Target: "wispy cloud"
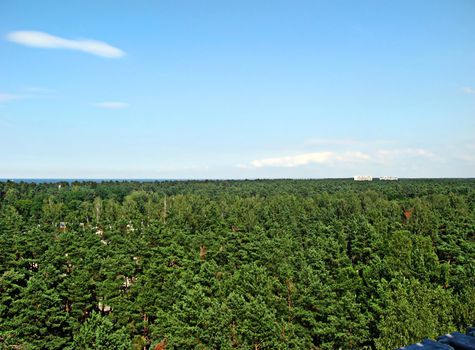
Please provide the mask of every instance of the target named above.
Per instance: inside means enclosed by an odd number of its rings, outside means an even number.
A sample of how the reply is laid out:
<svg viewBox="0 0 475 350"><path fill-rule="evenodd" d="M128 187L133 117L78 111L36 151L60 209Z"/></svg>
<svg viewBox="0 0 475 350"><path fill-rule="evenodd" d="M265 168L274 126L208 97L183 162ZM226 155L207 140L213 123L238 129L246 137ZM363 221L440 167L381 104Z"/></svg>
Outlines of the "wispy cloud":
<svg viewBox="0 0 475 350"><path fill-rule="evenodd" d="M289 156L278 157L255 160L251 162L252 167L258 168L263 167L296 167L311 164L324 164L347 163L356 163L370 160L371 158L368 154L360 152L345 152L341 153L331 152L315 152L313 153L308 153Z"/></svg>
<svg viewBox="0 0 475 350"><path fill-rule="evenodd" d="M474 162L475 164L475 155L471 154L459 154L461 155L457 155L456 158L467 162Z"/></svg>
<svg viewBox="0 0 475 350"><path fill-rule="evenodd" d="M347 146L354 145L360 143L359 141L352 139L336 139L318 138L314 138L316 139L311 139L306 141L306 145L313 146L326 146L330 145L343 146Z"/></svg>
<svg viewBox="0 0 475 350"><path fill-rule="evenodd" d="M26 97L23 95L22 95L7 93L0 93L0 103L4 102L8 102L14 100L16 100L24 98Z"/></svg>
<svg viewBox="0 0 475 350"><path fill-rule="evenodd" d="M107 109L121 109L126 108L130 105L128 103L117 101L105 101L103 102L99 102L95 104L95 106L100 108Z"/></svg>
<svg viewBox="0 0 475 350"><path fill-rule="evenodd" d="M306 141L305 144L307 146L333 146L362 147L366 146L370 147L374 147L376 145L394 144L397 141L391 140L376 139L374 140L361 140L350 138L313 138Z"/></svg>
<svg viewBox="0 0 475 350"><path fill-rule="evenodd" d="M375 159L382 163L389 163L393 162L398 159L419 158L417 157L432 158L435 156L434 153L428 150L419 148L407 148L405 149L381 149L376 151Z"/></svg>
<svg viewBox="0 0 475 350"><path fill-rule="evenodd" d="M6 39L12 42L27 46L41 48L76 50L103 57L112 58L118 58L123 56L126 54L120 49L100 41L89 39L66 39L43 32L37 31L15 31L7 34Z"/></svg>
<svg viewBox="0 0 475 350"><path fill-rule="evenodd" d="M462 89L465 94L475 94L475 88L469 87L465 87Z"/></svg>
<svg viewBox="0 0 475 350"><path fill-rule="evenodd" d="M456 158L467 162L475 162L475 144L468 143L470 144L465 144L465 147L462 147L454 151L455 155Z"/></svg>
<svg viewBox="0 0 475 350"><path fill-rule="evenodd" d="M19 100L35 98L47 98L56 97L52 94L55 90L32 87L22 88L19 93L4 93L0 92L0 103L6 103L15 100Z"/></svg>
<svg viewBox="0 0 475 350"><path fill-rule="evenodd" d="M383 156L402 156L400 155L407 156L421 156L432 157L433 153L427 150L418 148L408 148L406 149L398 149L382 150L378 150L378 154L382 155Z"/></svg>
<svg viewBox="0 0 475 350"><path fill-rule="evenodd" d="M56 90L46 88L38 87L24 87L22 90L28 93L39 95L50 95L56 92L54 91Z"/></svg>
<svg viewBox="0 0 475 350"><path fill-rule="evenodd" d="M371 164L376 165L383 165L394 164L410 160L415 161L420 158L424 158L428 159L437 157L430 151L419 148L409 148L405 149L386 149L372 150L365 152L356 150L352 151L328 151L308 153L268 158L258 159L252 161L248 164L242 164L236 165L240 168L254 168L275 167L290 168L303 166L311 164L319 164L333 166L346 166L367 165Z"/></svg>

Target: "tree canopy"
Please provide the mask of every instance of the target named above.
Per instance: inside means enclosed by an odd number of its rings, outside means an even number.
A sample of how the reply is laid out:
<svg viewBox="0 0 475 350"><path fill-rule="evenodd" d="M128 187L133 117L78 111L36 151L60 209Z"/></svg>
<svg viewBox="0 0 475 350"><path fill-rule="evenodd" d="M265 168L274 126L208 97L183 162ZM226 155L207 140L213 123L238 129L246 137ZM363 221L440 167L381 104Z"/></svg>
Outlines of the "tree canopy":
<svg viewBox="0 0 475 350"><path fill-rule="evenodd" d="M414 180L359 182L342 180L177 181L147 182L124 181L41 183L0 182L0 344L7 349L151 349L160 343L170 349L391 349L429 337L463 329L475 322L475 180Z"/></svg>

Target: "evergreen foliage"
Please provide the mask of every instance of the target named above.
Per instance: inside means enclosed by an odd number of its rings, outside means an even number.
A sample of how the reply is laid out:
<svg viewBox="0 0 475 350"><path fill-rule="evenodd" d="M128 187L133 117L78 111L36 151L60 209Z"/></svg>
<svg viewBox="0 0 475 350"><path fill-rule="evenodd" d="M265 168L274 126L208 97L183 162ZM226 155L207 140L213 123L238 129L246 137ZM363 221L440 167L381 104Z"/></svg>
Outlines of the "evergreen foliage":
<svg viewBox="0 0 475 350"><path fill-rule="evenodd" d="M256 180L252 181L77 182L50 183L0 182L0 347L7 349L151 349L158 343L167 344L167 349L391 349L429 337L464 329L475 321L475 180L409 180L363 183L346 180Z"/></svg>

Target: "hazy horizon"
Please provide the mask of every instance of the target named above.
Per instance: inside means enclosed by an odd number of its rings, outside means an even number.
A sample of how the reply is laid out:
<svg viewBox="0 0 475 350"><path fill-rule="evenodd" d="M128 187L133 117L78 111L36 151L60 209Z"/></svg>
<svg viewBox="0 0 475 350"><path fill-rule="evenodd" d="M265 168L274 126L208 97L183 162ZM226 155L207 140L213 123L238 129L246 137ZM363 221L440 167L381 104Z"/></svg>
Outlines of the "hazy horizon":
<svg viewBox="0 0 475 350"><path fill-rule="evenodd" d="M195 181L199 182L214 181L270 181L277 180L304 181L311 180L309 181L330 180L330 181L337 180L353 180L353 177L342 177L314 178L308 177L310 178L0 178L0 182L5 182L9 181L16 182L43 183L72 182L107 182L111 181L126 182L168 182ZM475 177L460 178L454 177L431 177L433 178L415 177L411 178L407 177L397 178L398 181L411 180L474 180ZM373 180L379 181L381 177L373 177ZM384 182L390 183L394 181L385 181Z"/></svg>

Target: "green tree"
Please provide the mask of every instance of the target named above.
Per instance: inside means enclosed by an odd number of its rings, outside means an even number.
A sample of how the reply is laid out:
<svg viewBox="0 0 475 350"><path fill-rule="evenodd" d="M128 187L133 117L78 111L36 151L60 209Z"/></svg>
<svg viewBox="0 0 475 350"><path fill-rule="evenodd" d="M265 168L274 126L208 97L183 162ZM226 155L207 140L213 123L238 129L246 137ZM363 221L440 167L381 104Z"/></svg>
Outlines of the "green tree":
<svg viewBox="0 0 475 350"><path fill-rule="evenodd" d="M115 329L113 324L107 316L103 316L96 312L93 312L89 318L84 323L79 330L74 336L74 341L71 349L96 350L107 350L112 349L122 350L131 349L131 341L127 332L124 328Z"/></svg>

